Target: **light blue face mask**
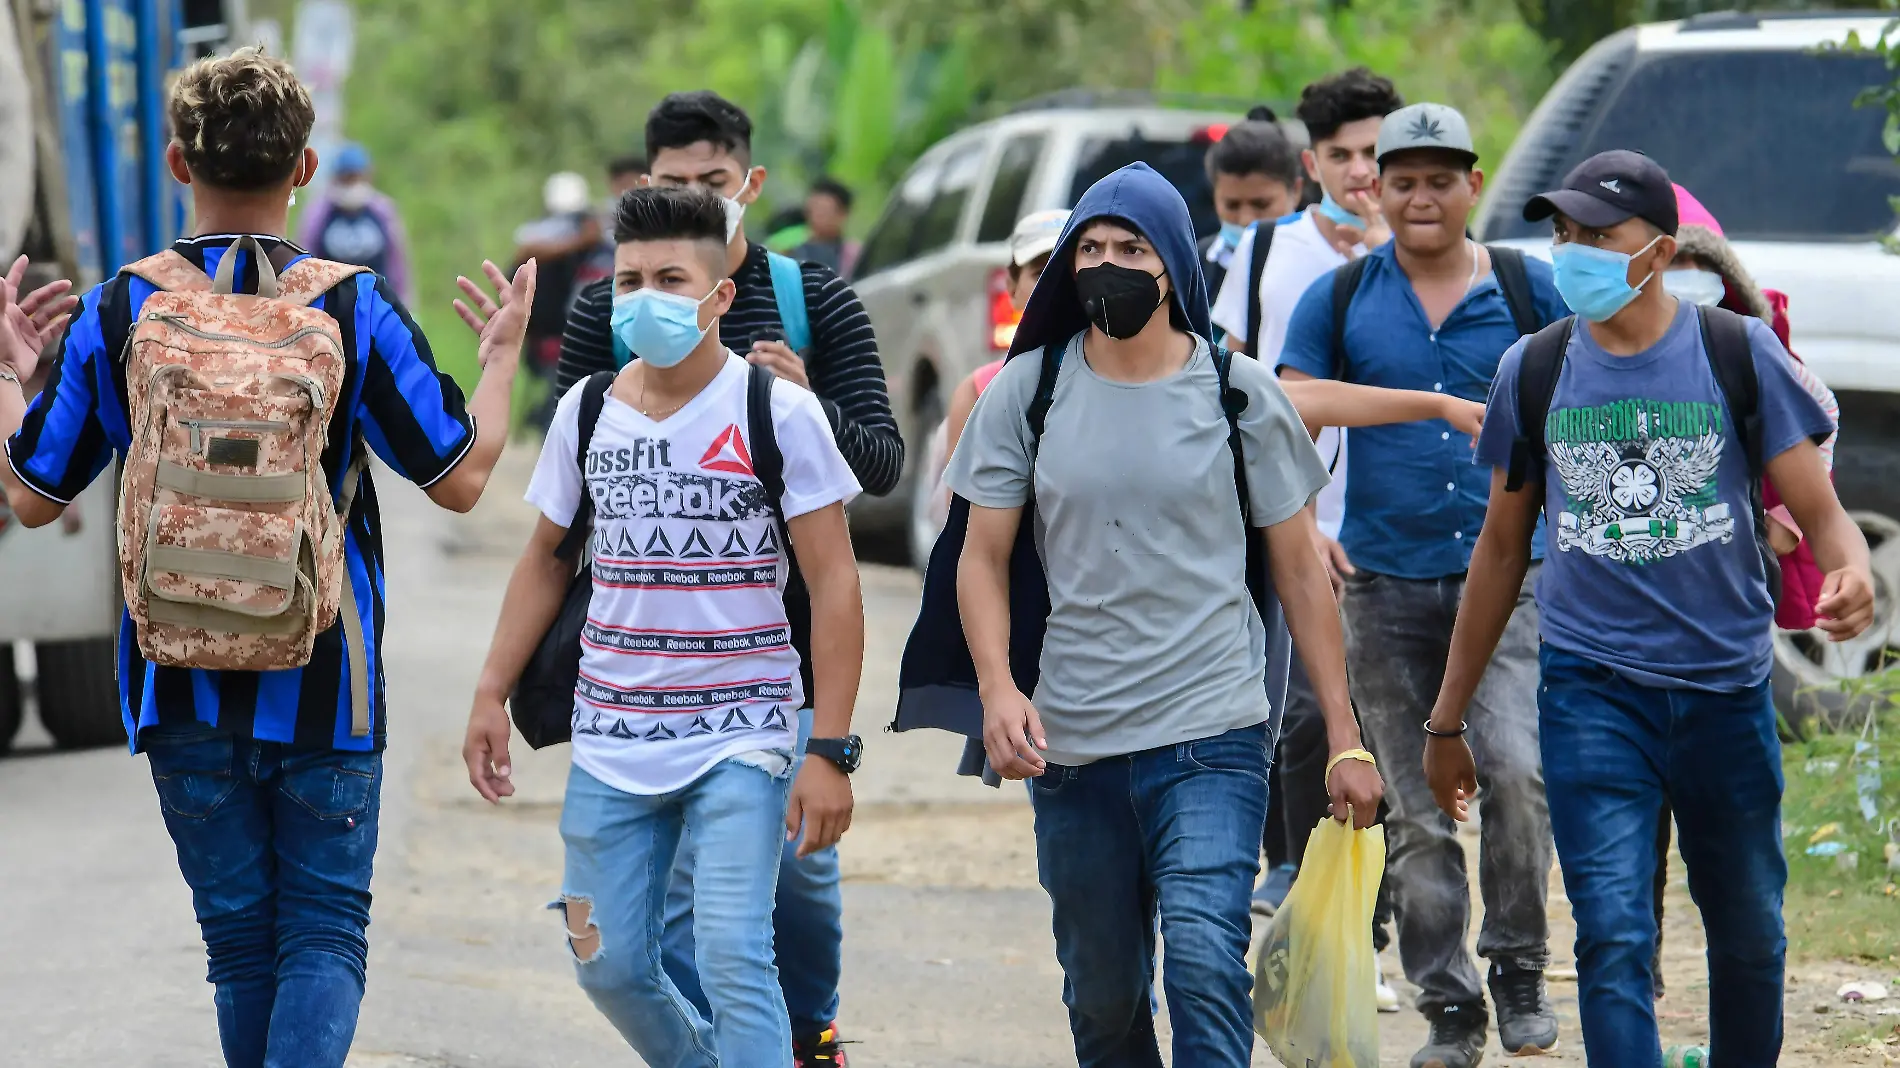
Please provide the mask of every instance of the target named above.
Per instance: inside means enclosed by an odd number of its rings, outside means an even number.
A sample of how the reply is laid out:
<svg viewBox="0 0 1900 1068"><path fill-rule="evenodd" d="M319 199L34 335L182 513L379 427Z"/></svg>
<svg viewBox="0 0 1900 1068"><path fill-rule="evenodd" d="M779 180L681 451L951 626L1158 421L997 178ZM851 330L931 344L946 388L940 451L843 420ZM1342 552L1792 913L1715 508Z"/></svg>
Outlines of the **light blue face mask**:
<svg viewBox="0 0 1900 1068"><path fill-rule="evenodd" d="M1628 271L1633 258L1648 251L1660 236L1632 254L1568 242L1555 244L1551 253L1556 287L1567 305L1580 316L1591 322L1607 321L1637 298L1642 288L1654 275L1654 271L1635 286L1628 284Z"/></svg>
<svg viewBox="0 0 1900 1068"><path fill-rule="evenodd" d="M1663 273L1664 288L1671 294L1694 305L1708 307L1717 306L1726 295L1726 283L1720 275L1700 269L1674 269Z"/></svg>
<svg viewBox="0 0 1900 1068"><path fill-rule="evenodd" d="M679 364L694 350L710 328L698 325L698 308L717 291L716 286L713 292L698 300L654 289L642 289L614 297L610 328L628 351L623 355L616 346L616 363L623 366L636 356L654 367L669 368Z"/></svg>
<svg viewBox="0 0 1900 1068"><path fill-rule="evenodd" d="M1338 203L1329 192L1324 192L1322 199L1317 206L1320 213L1335 224L1351 226L1364 226L1364 220Z"/></svg>
<svg viewBox="0 0 1900 1068"><path fill-rule="evenodd" d="M1247 228L1241 224L1221 222L1219 240L1228 249L1236 249Z"/></svg>

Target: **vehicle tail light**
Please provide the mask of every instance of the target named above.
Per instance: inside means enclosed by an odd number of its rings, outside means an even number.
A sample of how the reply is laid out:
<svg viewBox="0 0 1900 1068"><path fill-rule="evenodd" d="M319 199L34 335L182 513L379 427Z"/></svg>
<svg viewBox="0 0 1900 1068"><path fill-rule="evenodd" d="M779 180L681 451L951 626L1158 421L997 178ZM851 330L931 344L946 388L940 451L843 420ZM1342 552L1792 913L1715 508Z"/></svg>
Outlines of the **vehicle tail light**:
<svg viewBox="0 0 1900 1068"><path fill-rule="evenodd" d="M1210 145L1223 139L1231 125L1224 123L1216 123L1197 129L1191 136L1192 143L1199 145Z"/></svg>
<svg viewBox="0 0 1900 1068"><path fill-rule="evenodd" d="M999 268L991 272L989 302L990 347L993 352L1007 352L1011 345L1020 319L1020 314L1014 306L1009 293L1009 275L1007 269Z"/></svg>

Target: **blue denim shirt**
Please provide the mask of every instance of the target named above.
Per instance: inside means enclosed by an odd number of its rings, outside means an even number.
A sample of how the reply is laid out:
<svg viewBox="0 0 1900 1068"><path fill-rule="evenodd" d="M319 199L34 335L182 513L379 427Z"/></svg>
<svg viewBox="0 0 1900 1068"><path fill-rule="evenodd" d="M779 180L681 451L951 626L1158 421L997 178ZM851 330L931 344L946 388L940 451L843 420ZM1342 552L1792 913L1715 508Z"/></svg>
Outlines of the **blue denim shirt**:
<svg viewBox="0 0 1900 1068"><path fill-rule="evenodd" d="M1482 278L1434 331L1389 242L1372 252L1346 318L1343 353L1333 353L1332 274L1321 277L1302 297L1290 322L1281 364L1316 377L1381 387L1445 393L1484 403L1503 355L1520 337L1495 276ZM1349 430L1350 472L1340 541L1356 567L1409 579L1432 579L1465 573L1485 513L1491 477L1490 467L1473 464L1472 440L1441 419ZM1549 264L1527 256L1526 267L1539 316L1548 323L1570 313L1555 288ZM1533 559L1544 555L1541 518L1533 542Z"/></svg>

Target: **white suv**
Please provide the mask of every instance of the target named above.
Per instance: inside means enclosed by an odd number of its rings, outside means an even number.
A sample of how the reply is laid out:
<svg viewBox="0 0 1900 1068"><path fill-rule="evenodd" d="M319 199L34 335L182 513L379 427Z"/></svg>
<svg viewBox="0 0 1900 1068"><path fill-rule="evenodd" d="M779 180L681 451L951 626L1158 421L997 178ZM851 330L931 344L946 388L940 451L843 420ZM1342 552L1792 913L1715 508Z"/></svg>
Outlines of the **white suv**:
<svg viewBox="0 0 1900 1068"><path fill-rule="evenodd" d="M1726 13L1627 29L1600 42L1570 67L1534 111L1491 185L1475 228L1481 239L1548 255L1549 224L1523 222L1520 209L1531 195L1555 187L1573 165L1597 151L1636 148L1658 160L1719 219L1732 245L1760 284L1789 294L1793 349L1838 394L1842 407L1835 482L1872 546L1877 596L1876 622L1861 639L1835 645L1814 634L1778 632L1775 686L1778 705L1793 723L1818 715L1837 722L1864 706L1834 684L1891 667L1900 648L1895 607L1900 590L1900 298L1900 260L1881 245L1897 231L1892 196L1900 195L1900 166L1882 144L1883 110L1853 106L1857 93L1890 77L1878 58L1826 52L1856 31L1864 42L1878 38L1884 18Z"/></svg>
<svg viewBox="0 0 1900 1068"><path fill-rule="evenodd" d="M1173 110L1155 106L1074 106L1060 97L959 132L927 150L900 183L861 251L852 284L874 323L892 398L909 459L903 482L888 498L854 501L854 522L886 530L905 529L913 560L921 568L938 533L927 508L930 478L919 476L951 392L973 369L1004 355L1013 336L1015 316L1006 293L1007 238L1019 218L1033 211L1070 207L1091 184L1124 165L1142 160L1167 177L1184 193L1200 236L1219 229L1203 164L1206 150L1238 116L1218 112Z"/></svg>

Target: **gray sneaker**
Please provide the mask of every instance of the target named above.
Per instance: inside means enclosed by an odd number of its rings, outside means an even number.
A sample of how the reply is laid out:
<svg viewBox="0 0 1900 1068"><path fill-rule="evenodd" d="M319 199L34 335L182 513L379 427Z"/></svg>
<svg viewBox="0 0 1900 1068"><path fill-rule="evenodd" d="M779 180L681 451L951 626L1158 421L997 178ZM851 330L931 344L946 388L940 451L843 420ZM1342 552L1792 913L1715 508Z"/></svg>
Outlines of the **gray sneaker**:
<svg viewBox="0 0 1900 1068"><path fill-rule="evenodd" d="M1498 1020L1500 1042L1506 1053L1516 1056L1541 1055L1555 1050L1559 1043L1557 1017L1547 995L1542 971L1510 968L1494 964L1490 970L1488 983Z"/></svg>
<svg viewBox="0 0 1900 1068"><path fill-rule="evenodd" d="M1411 1061L1411 1068L1476 1068L1481 1063L1488 1029L1488 1015L1482 1002L1468 1005L1452 1005L1425 1012L1431 1027L1429 1042L1415 1054Z"/></svg>

